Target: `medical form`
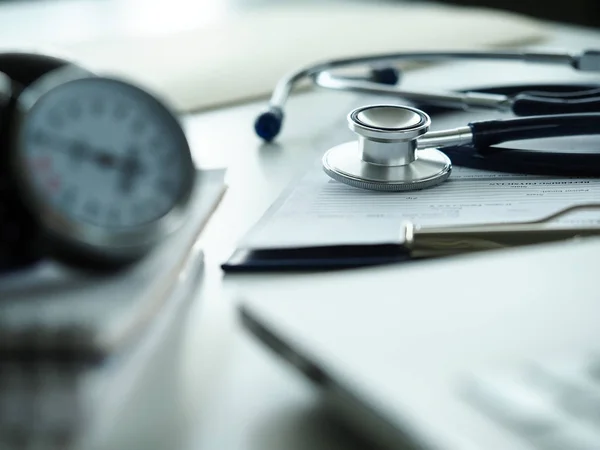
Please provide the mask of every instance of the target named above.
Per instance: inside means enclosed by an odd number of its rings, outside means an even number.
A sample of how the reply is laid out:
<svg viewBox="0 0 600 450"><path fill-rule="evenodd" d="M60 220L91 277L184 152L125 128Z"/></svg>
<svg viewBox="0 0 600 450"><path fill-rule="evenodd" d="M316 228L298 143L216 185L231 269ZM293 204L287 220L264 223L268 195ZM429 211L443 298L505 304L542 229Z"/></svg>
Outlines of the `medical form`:
<svg viewBox="0 0 600 450"><path fill-rule="evenodd" d="M379 192L357 189L335 181L315 167L287 190L250 231L238 245L238 249L296 248L333 245L374 244L399 242L402 222L408 220L425 225L450 225L521 221L537 219L571 205L600 201L600 179L578 178L561 178L501 173L454 167L449 180L435 188L409 192ZM600 225L600 211L576 212L560 219L561 223Z"/></svg>

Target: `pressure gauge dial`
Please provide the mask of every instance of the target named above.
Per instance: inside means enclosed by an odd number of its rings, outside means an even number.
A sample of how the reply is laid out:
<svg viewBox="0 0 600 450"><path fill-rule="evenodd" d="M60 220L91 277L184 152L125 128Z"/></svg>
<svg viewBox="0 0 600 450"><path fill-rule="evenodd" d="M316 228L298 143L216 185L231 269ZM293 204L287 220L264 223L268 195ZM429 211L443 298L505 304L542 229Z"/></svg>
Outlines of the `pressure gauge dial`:
<svg viewBox="0 0 600 450"><path fill-rule="evenodd" d="M72 254L82 253L89 257L112 261L125 261L139 257L182 222L194 184L196 173L185 134L174 115L152 95L126 82L67 70L59 70L30 86L19 96L16 119L12 133L11 156L19 187L32 214L58 246Z"/></svg>

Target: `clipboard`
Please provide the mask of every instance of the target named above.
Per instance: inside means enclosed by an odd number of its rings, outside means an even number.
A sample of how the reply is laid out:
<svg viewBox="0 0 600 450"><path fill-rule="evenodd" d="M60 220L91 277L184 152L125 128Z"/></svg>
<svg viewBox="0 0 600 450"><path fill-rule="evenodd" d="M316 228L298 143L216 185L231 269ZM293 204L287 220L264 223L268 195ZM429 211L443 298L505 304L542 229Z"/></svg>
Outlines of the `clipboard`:
<svg viewBox="0 0 600 450"><path fill-rule="evenodd" d="M293 181L242 240L221 267L225 273L259 272L314 271L343 269L388 264L401 264L412 263L416 261L397 246L396 234L390 234L386 239L370 240L369 230L365 231L364 241L332 243L322 241L313 243L306 239L299 245L283 245L279 247L275 245L261 246L247 241L248 236L254 234L270 220L290 199L295 189L301 190L302 179ZM572 177L564 174L552 176L541 174L513 174L505 172L507 167L500 165L495 173L489 165L485 164L479 169L496 177L498 183L527 183L533 180L547 180L550 192L556 180L561 179L560 183L576 183L580 180L593 190L588 193L586 198L579 198L580 194L573 194L568 202L569 206L577 201L589 203L600 197L600 178ZM469 121L510 115L490 111L474 112L450 112L445 108L423 108L435 118L434 123L441 128L450 128ZM558 138L550 143L540 139L522 143L516 143L516 147L525 151L534 151L542 149L548 151L566 144L565 140ZM455 167L449 181L437 188L412 193L415 197L428 196L437 196L440 189L447 190L456 178L457 171L463 169ZM582 141L573 142L572 146L581 144L583 151L597 151L597 146L592 137L584 137ZM529 217L516 217L516 222L546 215L568 205L564 204L559 207L554 206ZM495 222L503 218L501 213L494 216L486 217L484 221ZM377 197L372 199L387 198L399 194L373 193ZM320 160L308 172L321 173ZM331 229L324 229L323 234L332 234L337 231ZM396 224L398 233L403 220L399 219ZM335 206L335 196L327 200ZM596 220L600 225L600 219L596 213ZM315 198L308 198L307 202L312 202ZM383 210L374 210L376 214Z"/></svg>
<svg viewBox="0 0 600 450"><path fill-rule="evenodd" d="M251 252L246 263L243 252L238 266L235 259L239 249L226 265L229 272L241 271L292 270L343 269L404 262L413 262L427 259L447 257L467 253L496 250L521 246L528 246L568 240L580 241L586 238L596 238L600 236L600 218L596 219L595 224L562 225L556 222L574 212L589 211L600 211L600 202L589 202L570 206L534 220L519 222L506 222L434 227L422 227L409 221L404 223L398 241L393 243L366 245L327 246L303 248L274 249Z"/></svg>
<svg viewBox="0 0 600 450"><path fill-rule="evenodd" d="M330 246L317 247L256 250L237 249L221 267L226 272L232 273L239 272L297 271L312 270L330 270L354 268L393 263L404 263L414 261L406 252L394 244L377 244L368 246L362 245Z"/></svg>

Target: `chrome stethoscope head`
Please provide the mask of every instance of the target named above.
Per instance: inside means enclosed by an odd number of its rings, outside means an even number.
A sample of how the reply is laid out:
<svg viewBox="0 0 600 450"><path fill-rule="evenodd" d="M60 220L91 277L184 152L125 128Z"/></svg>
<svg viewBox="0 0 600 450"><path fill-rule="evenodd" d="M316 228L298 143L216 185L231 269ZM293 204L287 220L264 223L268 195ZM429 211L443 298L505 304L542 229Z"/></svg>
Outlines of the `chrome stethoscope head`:
<svg viewBox="0 0 600 450"><path fill-rule="evenodd" d="M442 152L435 148L419 148L418 138L429 131L431 120L426 113L416 108L394 105L372 105L355 109L347 116L349 128L358 135L358 140L339 145L327 151L322 161L324 171L335 180L359 188L382 191L400 191L417 190L435 186L445 181L450 175L452 168L451 160Z"/></svg>

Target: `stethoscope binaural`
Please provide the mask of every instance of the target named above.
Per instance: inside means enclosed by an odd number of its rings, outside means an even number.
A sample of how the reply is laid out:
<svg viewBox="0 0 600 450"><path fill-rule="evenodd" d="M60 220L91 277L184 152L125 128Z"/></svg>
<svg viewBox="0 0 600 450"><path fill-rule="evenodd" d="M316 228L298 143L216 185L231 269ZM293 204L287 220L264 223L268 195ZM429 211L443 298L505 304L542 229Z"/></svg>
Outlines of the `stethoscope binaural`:
<svg viewBox="0 0 600 450"><path fill-rule="evenodd" d="M361 107L354 110L348 115L349 128L358 135L358 140L335 146L326 152L322 161L324 171L333 179L358 188L382 191L403 191L424 189L438 185L448 179L452 170L452 161L442 149L456 148L459 153L462 148L473 148L483 156L487 153L504 151L490 146L506 142L549 137L600 134L600 113L570 114L472 122L463 127L432 132L428 132L431 122L430 117L425 112L413 107L386 104ZM596 165L600 162L596 156Z"/></svg>
<svg viewBox="0 0 600 450"><path fill-rule="evenodd" d="M600 112L600 86L574 85L552 86L550 90L542 86L529 86L515 93L469 91L465 92L424 92L398 89L401 73L393 64L403 61L414 61L425 62L454 60L507 61L568 67L580 72L600 72L600 50L587 50L579 53L552 52L415 52L367 55L326 61L298 69L280 79L271 95L268 108L259 114L254 124L255 133L265 141L269 142L275 139L280 132L284 121L284 106L294 87L302 81L307 80L319 87L333 90L392 96L417 103L461 109L480 108L501 111L510 111L517 116ZM350 76L334 75L332 70L367 67L365 76Z"/></svg>

